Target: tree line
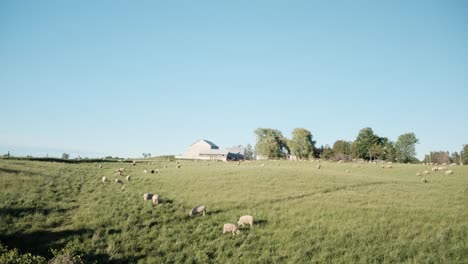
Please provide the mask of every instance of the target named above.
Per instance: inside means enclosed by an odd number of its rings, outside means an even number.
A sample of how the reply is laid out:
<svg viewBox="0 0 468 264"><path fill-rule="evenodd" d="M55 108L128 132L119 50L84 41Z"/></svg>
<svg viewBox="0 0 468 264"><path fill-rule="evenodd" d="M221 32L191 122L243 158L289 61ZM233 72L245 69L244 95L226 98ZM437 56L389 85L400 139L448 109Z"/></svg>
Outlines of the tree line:
<svg viewBox="0 0 468 264"><path fill-rule="evenodd" d="M334 142L333 146L328 145L317 147L311 132L304 128L294 128L291 139L286 138L280 130L269 128L259 128L254 131L256 135L257 140L254 151L257 157L269 159L279 159L292 157L296 159L300 159L319 158L329 160L343 160L345 161L354 159L391 161L392 162L411 163L420 162L416 157L415 145L420 142L415 134L411 132L405 133L399 136L395 142L391 141L386 137L379 137L369 126L360 130L354 141L338 140ZM461 154L455 153L452 156L468 163L468 145L465 145ZM436 154L429 156L436 162ZM447 162L458 162L448 158Z"/></svg>

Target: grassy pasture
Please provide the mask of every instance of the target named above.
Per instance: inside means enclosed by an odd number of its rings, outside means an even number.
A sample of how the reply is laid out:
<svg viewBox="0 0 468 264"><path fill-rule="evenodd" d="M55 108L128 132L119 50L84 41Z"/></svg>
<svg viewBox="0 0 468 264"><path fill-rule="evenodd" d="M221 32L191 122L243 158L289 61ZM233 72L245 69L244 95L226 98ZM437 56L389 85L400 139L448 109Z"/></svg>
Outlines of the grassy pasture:
<svg viewBox="0 0 468 264"><path fill-rule="evenodd" d="M97 163L70 164L30 161L0 160L0 242L8 247L51 258L50 248L59 249L71 244L80 245L86 262L109 263L468 263L468 166L449 167L456 173L450 176L437 171L425 176L427 183L422 183L417 171L430 170L430 166L394 164L392 169L384 169L374 164L332 163L323 162L321 170L316 168L317 163L278 161L231 163L182 161L178 170L175 162L139 163L135 166L127 163L105 163L100 170ZM239 215L252 214L257 222L253 229L243 228L241 234L236 236L222 234L223 223L236 223ZM188 218L188 209L199 204L207 205L207 216ZM163 203L156 207L142 200L145 191L160 194ZM114 171L120 167L125 167L125 175L131 174L131 182L125 182L125 176L114 177ZM160 169L160 174L144 174L143 169ZM124 181L123 185L114 183L115 177ZM107 176L109 182L101 183L101 176Z"/></svg>

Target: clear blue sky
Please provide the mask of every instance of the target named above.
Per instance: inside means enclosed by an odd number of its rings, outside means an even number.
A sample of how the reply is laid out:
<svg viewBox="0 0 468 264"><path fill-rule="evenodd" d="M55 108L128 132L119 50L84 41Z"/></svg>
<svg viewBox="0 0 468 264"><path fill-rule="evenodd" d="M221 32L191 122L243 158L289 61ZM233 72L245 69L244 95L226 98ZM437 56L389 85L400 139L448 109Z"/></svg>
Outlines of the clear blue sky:
<svg viewBox="0 0 468 264"><path fill-rule="evenodd" d="M138 157L145 151L154 155L183 153L190 144L201 138L209 139L222 147L255 142L254 130L259 127L279 128L287 138L295 127L303 127L311 130L318 145L333 144L336 139L354 140L360 129L369 126L379 135L395 140L401 133L414 132L421 142L417 146L418 158L431 150L460 151L463 144L468 144L468 3L463 1L204 1L11 1L0 1L0 94L2 110L0 117L0 152L4 155L8 150L17 155L58 155L63 152L84 156L117 155L123 157Z"/></svg>

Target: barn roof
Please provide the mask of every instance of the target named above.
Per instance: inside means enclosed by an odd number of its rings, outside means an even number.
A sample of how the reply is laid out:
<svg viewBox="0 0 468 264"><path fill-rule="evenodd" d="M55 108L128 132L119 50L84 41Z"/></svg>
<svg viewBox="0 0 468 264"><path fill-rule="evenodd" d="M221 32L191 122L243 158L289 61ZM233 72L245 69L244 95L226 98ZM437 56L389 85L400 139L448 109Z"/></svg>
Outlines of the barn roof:
<svg viewBox="0 0 468 264"><path fill-rule="evenodd" d="M199 142L199 141L203 141L208 144L212 147L217 148L219 148L217 145L210 141L203 139L199 139L201 140L198 140L191 145L193 145Z"/></svg>

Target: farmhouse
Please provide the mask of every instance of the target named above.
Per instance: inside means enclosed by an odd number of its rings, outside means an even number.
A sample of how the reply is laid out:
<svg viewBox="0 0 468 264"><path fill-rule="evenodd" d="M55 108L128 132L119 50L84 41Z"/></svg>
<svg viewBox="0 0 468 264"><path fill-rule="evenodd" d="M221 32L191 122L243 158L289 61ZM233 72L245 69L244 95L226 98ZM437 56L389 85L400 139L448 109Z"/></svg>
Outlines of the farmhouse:
<svg viewBox="0 0 468 264"><path fill-rule="evenodd" d="M244 147L240 146L235 147L222 150L215 144L212 142L204 139L200 139L191 145L187 150L182 156L178 156L177 158L184 159L189 159L212 160L220 160L224 161L231 160L239 160L244 159L246 153L246 149Z"/></svg>

